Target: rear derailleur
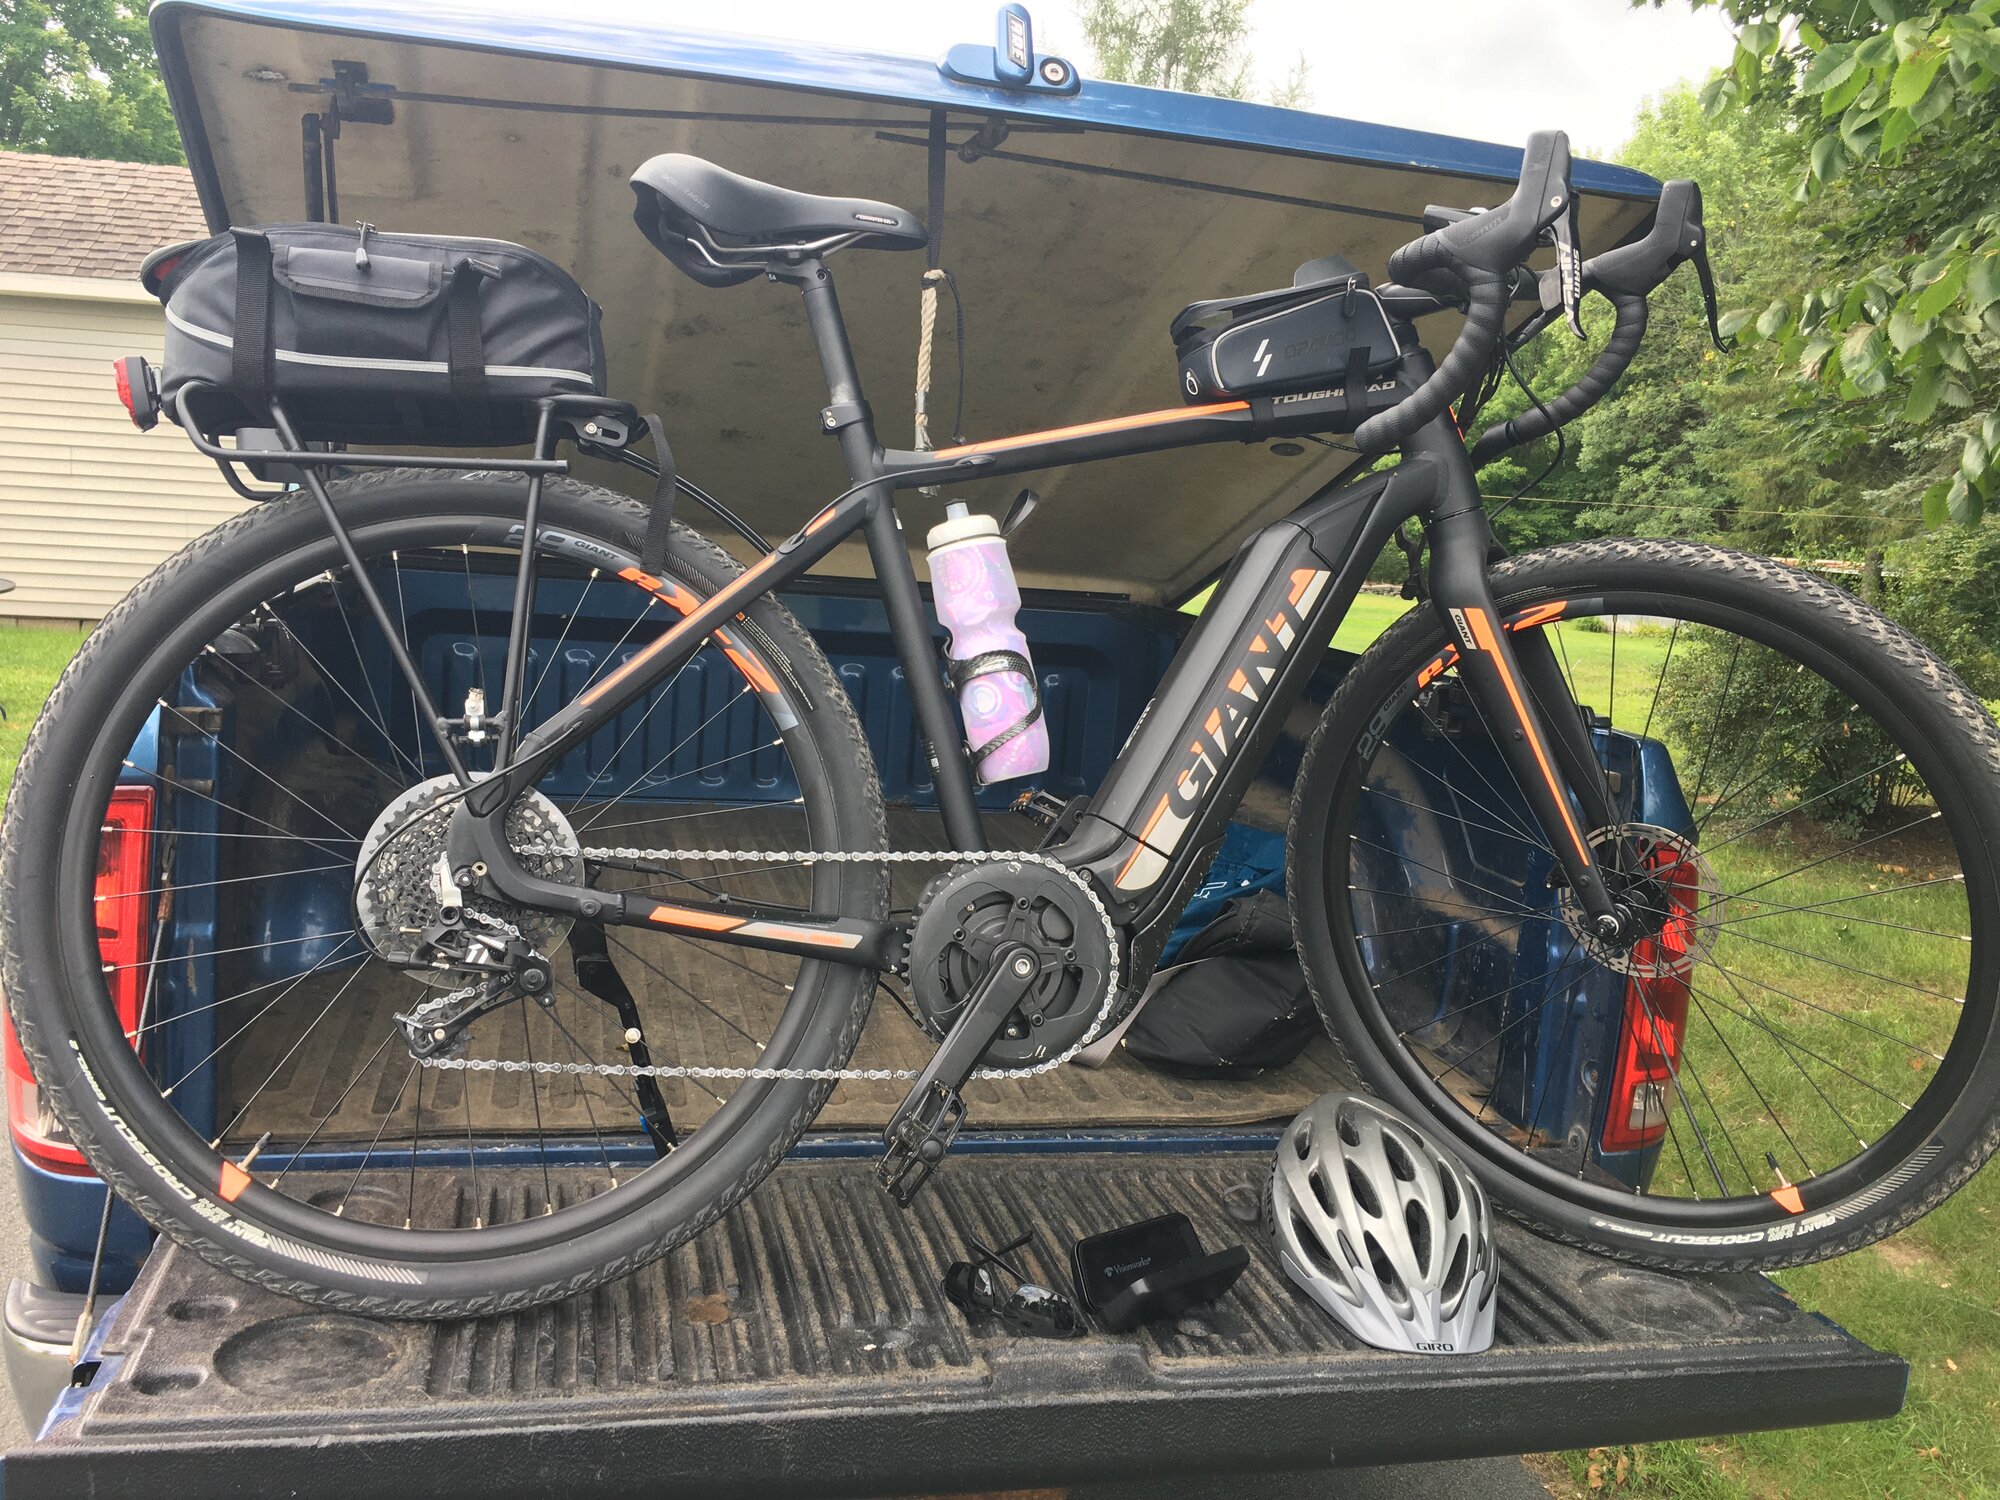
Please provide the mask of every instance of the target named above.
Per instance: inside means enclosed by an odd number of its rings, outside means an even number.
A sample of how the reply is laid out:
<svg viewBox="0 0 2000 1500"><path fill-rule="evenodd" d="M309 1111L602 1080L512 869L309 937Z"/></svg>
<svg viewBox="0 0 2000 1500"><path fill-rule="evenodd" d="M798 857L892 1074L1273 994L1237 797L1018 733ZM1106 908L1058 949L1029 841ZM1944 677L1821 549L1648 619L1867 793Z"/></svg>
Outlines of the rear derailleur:
<svg viewBox="0 0 2000 1500"><path fill-rule="evenodd" d="M478 931L450 922L424 932L423 949L436 952L454 937L462 940L451 944L453 972L470 976L474 982L394 1015L413 1057L455 1056L463 1051L468 1026L481 1016L524 996L547 1002L553 991L548 961L515 933Z"/></svg>

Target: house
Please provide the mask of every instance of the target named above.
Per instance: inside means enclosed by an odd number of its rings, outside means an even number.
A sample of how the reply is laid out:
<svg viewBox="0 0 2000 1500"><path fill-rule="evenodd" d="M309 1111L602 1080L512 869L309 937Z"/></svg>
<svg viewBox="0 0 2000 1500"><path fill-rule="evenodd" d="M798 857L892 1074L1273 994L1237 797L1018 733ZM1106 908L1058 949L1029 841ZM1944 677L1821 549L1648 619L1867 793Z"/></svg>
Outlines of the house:
<svg viewBox="0 0 2000 1500"><path fill-rule="evenodd" d="M135 279L143 256L159 245L205 236L208 232L186 168L0 151L0 572L19 586L0 598L0 619L94 622L161 560L244 505L171 424L143 434L131 424L115 393L110 362L119 355L142 353L158 365L163 337L163 310Z"/></svg>

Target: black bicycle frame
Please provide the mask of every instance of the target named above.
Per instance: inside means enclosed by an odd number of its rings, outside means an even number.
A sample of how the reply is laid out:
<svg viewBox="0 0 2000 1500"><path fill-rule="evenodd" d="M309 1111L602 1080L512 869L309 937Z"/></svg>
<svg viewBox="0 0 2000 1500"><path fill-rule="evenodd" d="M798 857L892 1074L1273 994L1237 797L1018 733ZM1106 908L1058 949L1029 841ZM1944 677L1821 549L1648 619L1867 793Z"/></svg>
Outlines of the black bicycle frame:
<svg viewBox="0 0 2000 1500"><path fill-rule="evenodd" d="M1355 480L1337 480L1244 543L1103 784L1052 855L1091 875L1123 930L1142 935L1171 920L1188 876L1199 873L1381 550L1400 523L1420 521L1431 541L1431 594L1458 644L1413 680L1413 692L1455 659L1582 909L1607 933L1619 924L1588 832L1613 825L1609 793L1584 722L1540 627L1561 613L1547 605L1503 621L1492 599L1486 570L1501 553L1484 515L1467 451L1453 423L1440 417L1405 442L1400 463ZM777 687L736 621L754 600L793 583L851 535L865 538L929 758L949 845L968 852L987 848L956 709L938 667L930 624L894 505L894 493L956 474L985 476L1092 462L1161 449L1325 431L1362 411L1388 408L1433 373L1430 358L1411 338L1399 369L1358 396L1340 388L1166 410L932 451L884 450L878 443L827 268L811 257L771 273L800 287L830 393L821 426L838 439L854 484L783 543L707 599L629 566L622 574L681 612L680 620L532 732L513 722L534 579L537 510L550 447L547 415L536 461L517 461L529 485L495 774L472 780L404 651L394 653L464 790L448 839L453 864L480 867L491 893L508 902L615 924L662 927L681 935L883 969L900 960L904 933L894 924L679 902L550 881L523 868L504 835L505 810L559 758L715 639L754 685ZM296 459L373 608L379 606L317 471L329 458L294 451L269 457ZM282 412L273 410L280 438L298 451Z"/></svg>

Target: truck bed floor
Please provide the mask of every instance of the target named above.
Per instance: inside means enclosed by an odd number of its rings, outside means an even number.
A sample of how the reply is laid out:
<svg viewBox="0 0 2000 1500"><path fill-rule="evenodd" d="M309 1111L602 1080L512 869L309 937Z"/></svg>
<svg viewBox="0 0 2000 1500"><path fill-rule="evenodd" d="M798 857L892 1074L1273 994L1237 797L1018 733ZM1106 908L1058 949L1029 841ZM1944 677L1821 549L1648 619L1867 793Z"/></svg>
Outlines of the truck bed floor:
<svg viewBox="0 0 2000 1500"><path fill-rule="evenodd" d="M1258 1233L1224 1207L1225 1189L1261 1182L1269 1157L1264 1153L953 1156L912 1211L898 1214L878 1192L867 1160L790 1161L724 1221L659 1263L589 1296L519 1315L451 1324L396 1324L310 1308L250 1289L164 1242L113 1319L92 1388L66 1397L46 1438L7 1461L8 1496L436 1495L854 1496L909 1494L1473 1456L1886 1416L1900 1404L1906 1367L1795 1306L1760 1276L1678 1277L1632 1268L1503 1228L1498 1346L1478 1357L1401 1356L1359 1348L1284 1279ZM1132 1334L1045 1342L970 1324L941 1297L939 1276L973 1236L990 1243L1032 1226L1027 1270L1060 1288L1074 1238L1174 1208L1189 1212L1207 1246L1249 1243L1252 1266L1222 1302ZM535 1212L540 1172L481 1170L481 1208ZM425 1220L467 1218L476 1205L461 1172L424 1173ZM558 1192L589 1191L585 1174L566 1172Z"/></svg>

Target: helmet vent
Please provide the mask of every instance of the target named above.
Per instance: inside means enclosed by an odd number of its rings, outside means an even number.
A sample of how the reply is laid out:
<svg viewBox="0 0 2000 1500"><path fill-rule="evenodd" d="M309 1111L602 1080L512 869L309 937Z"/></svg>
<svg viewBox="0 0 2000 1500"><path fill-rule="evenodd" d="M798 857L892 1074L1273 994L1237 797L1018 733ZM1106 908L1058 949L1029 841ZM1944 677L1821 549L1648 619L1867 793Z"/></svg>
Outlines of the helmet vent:
<svg viewBox="0 0 2000 1500"><path fill-rule="evenodd" d="M1438 1175L1442 1190L1444 1211L1447 1219L1454 1219L1458 1216L1461 1205L1461 1196L1455 1173L1448 1171L1441 1171Z"/></svg>
<svg viewBox="0 0 2000 1500"><path fill-rule="evenodd" d="M1308 1121L1296 1128L1292 1134L1292 1144L1298 1158L1302 1161L1307 1160L1311 1152L1313 1131Z"/></svg>
<svg viewBox="0 0 2000 1500"><path fill-rule="evenodd" d="M1469 1258L1469 1241L1461 1240L1457 1245L1440 1290L1440 1296L1448 1302L1458 1296L1463 1287Z"/></svg>
<svg viewBox="0 0 2000 1500"><path fill-rule="evenodd" d="M1324 1168L1316 1168L1308 1173L1308 1180L1314 1196L1322 1212L1330 1218L1337 1217L1337 1211L1332 1201L1322 1174Z"/></svg>
<svg viewBox="0 0 2000 1500"><path fill-rule="evenodd" d="M1291 1215L1291 1226L1294 1237L1304 1255L1320 1275L1333 1279L1342 1279L1344 1273L1331 1262L1325 1247L1319 1238L1294 1209Z"/></svg>
<svg viewBox="0 0 2000 1500"><path fill-rule="evenodd" d="M1403 1284L1387 1254L1372 1233L1364 1233L1364 1244L1374 1276L1389 1296L1399 1303L1407 1300Z"/></svg>
<svg viewBox="0 0 2000 1500"><path fill-rule="evenodd" d="M1350 1147L1358 1147L1361 1142L1359 1131L1348 1112L1342 1111L1338 1118L1338 1132L1343 1142Z"/></svg>
<svg viewBox="0 0 2000 1500"><path fill-rule="evenodd" d="M1384 1150L1392 1171L1399 1180L1412 1183L1416 1178L1415 1166L1403 1144L1392 1135L1386 1132L1382 1136Z"/></svg>
<svg viewBox="0 0 2000 1500"><path fill-rule="evenodd" d="M1429 1266L1432 1244L1432 1228L1429 1216L1420 1203L1412 1201L1405 1204L1404 1216L1414 1259L1420 1267Z"/></svg>
<svg viewBox="0 0 2000 1500"><path fill-rule="evenodd" d="M1350 1190L1361 1209L1369 1216L1377 1218L1382 1216L1383 1206L1379 1195L1371 1184L1351 1160L1344 1160Z"/></svg>

